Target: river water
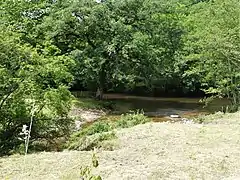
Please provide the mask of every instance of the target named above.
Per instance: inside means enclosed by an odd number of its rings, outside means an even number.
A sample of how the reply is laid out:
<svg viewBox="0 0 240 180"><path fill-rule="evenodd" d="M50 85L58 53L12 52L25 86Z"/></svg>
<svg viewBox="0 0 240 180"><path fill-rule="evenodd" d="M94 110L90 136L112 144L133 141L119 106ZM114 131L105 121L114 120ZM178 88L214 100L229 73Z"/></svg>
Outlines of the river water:
<svg viewBox="0 0 240 180"><path fill-rule="evenodd" d="M178 121L184 118L190 119L197 116L205 114L209 114L218 111L222 110L222 107L228 104L227 100L216 100L211 103L206 107L204 107L205 104L200 102L201 98L163 98L135 96L131 96L122 94L105 94L104 99L113 101L116 107L115 106L116 111L113 111L112 114L117 115L129 112L130 111L143 110L145 114L153 119L153 121L161 122L164 121ZM178 115L180 118L171 118L171 115Z"/></svg>

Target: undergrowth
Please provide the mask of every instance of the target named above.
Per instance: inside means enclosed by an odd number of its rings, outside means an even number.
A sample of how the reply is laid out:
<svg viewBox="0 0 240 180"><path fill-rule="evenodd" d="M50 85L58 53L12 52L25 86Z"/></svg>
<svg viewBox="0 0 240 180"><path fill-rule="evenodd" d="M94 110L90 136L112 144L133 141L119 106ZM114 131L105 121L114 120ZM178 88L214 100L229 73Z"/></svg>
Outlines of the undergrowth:
<svg viewBox="0 0 240 180"><path fill-rule="evenodd" d="M149 118L146 117L143 112L138 111L134 113L130 113L121 115L121 118L117 121L116 122L116 127L119 128L127 128L135 126L139 124L146 124L144 123L149 122Z"/></svg>
<svg viewBox="0 0 240 180"><path fill-rule="evenodd" d="M114 141L117 137L115 132L114 131L115 129L120 128L127 128L132 127L139 124L143 124L150 121L149 120L146 116L145 116L143 112L137 111L138 112L134 112L123 115L118 120L114 121L99 121L82 128L80 131L74 133L70 138L69 142L67 143L67 147L68 149L77 150L91 150L95 148L101 148L105 150L113 150L116 145L115 141Z"/></svg>
<svg viewBox="0 0 240 180"><path fill-rule="evenodd" d="M69 142L68 149L72 150L87 151L93 150L95 148L106 150L113 150L115 145L114 139L118 138L117 137L115 133L116 132L110 131L112 132L105 132L99 133L89 136L84 136L77 138L73 139Z"/></svg>
<svg viewBox="0 0 240 180"><path fill-rule="evenodd" d="M115 108L115 103L111 101L101 100L103 101L96 100L92 98L75 98L73 101L73 103L74 105L83 109L88 109L86 110L90 109L105 110L114 110Z"/></svg>
<svg viewBox="0 0 240 180"><path fill-rule="evenodd" d="M109 122L103 121L99 121L87 126L81 130L75 133L74 133L72 137L80 137L92 135L98 133L107 132L111 130L112 130L112 126Z"/></svg>

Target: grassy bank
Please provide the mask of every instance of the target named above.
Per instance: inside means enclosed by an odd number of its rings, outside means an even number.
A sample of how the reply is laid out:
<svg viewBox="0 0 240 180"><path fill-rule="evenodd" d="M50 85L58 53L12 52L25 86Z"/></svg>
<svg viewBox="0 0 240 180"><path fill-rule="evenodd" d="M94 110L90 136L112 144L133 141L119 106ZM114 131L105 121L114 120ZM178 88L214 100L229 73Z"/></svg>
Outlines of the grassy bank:
<svg viewBox="0 0 240 180"><path fill-rule="evenodd" d="M113 109L115 104L113 102L105 100L106 101L99 101L92 98L89 98L85 97L83 98L75 98L73 102L74 105L81 108L86 110L90 109L101 110L111 110Z"/></svg>
<svg viewBox="0 0 240 180"><path fill-rule="evenodd" d="M100 166L93 172L100 175L105 179L113 180L130 179L136 180L143 179L182 179L186 180L199 179L208 179L212 180L225 179L234 180L240 178L240 163L239 159L240 155L240 113L232 114L217 114L205 117L202 124L194 123L190 124L176 123L172 124L168 123L149 123L127 128L117 130L116 135L118 138L118 148L113 151L106 151L102 150L98 152ZM80 167L90 163L91 159L91 152L87 151L65 151L57 153L43 153L27 155L26 160L24 156L11 156L0 159L0 179L49 179L79 179Z"/></svg>
<svg viewBox="0 0 240 180"><path fill-rule="evenodd" d="M100 148L106 150L113 150L115 145L115 143L111 140L113 140L117 138L115 132L117 130L123 128L127 128L135 126L139 124L144 124L150 121L150 119L146 117L143 113L139 112L135 112L135 113L124 114L120 116L115 120L111 119L105 119L104 117L100 120L84 126L78 131L72 134L66 146L68 149L73 150L92 150L95 148Z"/></svg>

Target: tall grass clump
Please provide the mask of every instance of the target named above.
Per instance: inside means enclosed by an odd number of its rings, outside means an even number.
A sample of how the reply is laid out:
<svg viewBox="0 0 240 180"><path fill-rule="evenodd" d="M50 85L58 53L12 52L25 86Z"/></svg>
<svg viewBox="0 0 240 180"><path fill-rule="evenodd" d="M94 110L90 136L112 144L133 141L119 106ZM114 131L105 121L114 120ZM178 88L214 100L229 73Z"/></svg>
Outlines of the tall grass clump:
<svg viewBox="0 0 240 180"><path fill-rule="evenodd" d="M92 164L91 166L81 167L80 174L80 178L83 180L102 180L102 177L98 175L94 175L92 174L92 170L93 168L97 168L99 165L99 164L95 151L92 156Z"/></svg>
<svg viewBox="0 0 240 180"><path fill-rule="evenodd" d="M144 124L150 121L149 118L144 115L144 112L140 111L136 111L138 112L132 112L125 114L121 115L121 117L116 123L116 128L127 128L132 127L139 124Z"/></svg>
<svg viewBox="0 0 240 180"><path fill-rule="evenodd" d="M87 126L81 130L77 132L72 135L72 138L76 137L80 137L92 135L98 133L107 132L111 130L112 130L112 128L111 124L105 121L101 121L101 122L99 121Z"/></svg>
<svg viewBox="0 0 240 180"><path fill-rule="evenodd" d="M142 111L138 111L136 112L132 112L122 115L121 115L120 119L119 119L115 121L99 121L82 128L80 131L74 133L70 138L68 143L67 144L67 148L73 150L91 150L95 148L101 148L105 150L113 150L116 144L113 140L117 138L116 133L115 135L114 129L119 128L127 128L132 127L139 124L143 124L150 121L149 118L146 117Z"/></svg>
<svg viewBox="0 0 240 180"><path fill-rule="evenodd" d="M91 98L77 98L75 97L74 101L73 99L73 104L77 107L79 107L86 110L92 109L99 110L114 110L116 105L114 102L105 100L99 101L95 99Z"/></svg>
<svg viewBox="0 0 240 180"><path fill-rule="evenodd" d="M68 149L72 150L87 151L93 150L95 148L107 150L113 150L115 145L114 139L118 138L117 137L116 134L112 131L110 132L98 133L90 136L86 136L79 138L71 139L71 140L68 144Z"/></svg>
<svg viewBox="0 0 240 180"><path fill-rule="evenodd" d="M106 149L108 150L113 148L111 147L103 147L104 141L109 141L115 139L116 137L115 133L112 131L113 129L110 123L103 121L101 122L96 122L90 125L75 133L71 136L67 146L68 149L75 150L91 150L95 148L101 148ZM110 143L109 146L111 146Z"/></svg>

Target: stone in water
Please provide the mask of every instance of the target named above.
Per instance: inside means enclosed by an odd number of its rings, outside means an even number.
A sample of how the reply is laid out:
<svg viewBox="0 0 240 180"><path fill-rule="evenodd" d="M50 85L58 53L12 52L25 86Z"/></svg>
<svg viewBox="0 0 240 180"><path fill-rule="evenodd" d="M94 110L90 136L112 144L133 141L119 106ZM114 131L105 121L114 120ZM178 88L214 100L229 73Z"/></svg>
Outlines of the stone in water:
<svg viewBox="0 0 240 180"><path fill-rule="evenodd" d="M180 118L180 115L170 115L171 118Z"/></svg>

